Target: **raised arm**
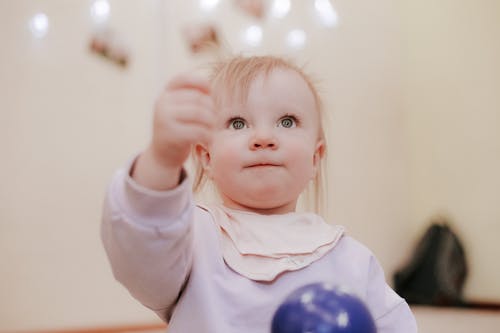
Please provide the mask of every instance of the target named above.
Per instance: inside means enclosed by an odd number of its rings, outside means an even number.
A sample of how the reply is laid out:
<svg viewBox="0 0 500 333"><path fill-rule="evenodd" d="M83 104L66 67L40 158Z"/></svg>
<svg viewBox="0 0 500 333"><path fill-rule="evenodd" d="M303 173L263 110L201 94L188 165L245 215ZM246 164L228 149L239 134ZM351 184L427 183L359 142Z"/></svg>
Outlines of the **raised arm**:
<svg viewBox="0 0 500 333"><path fill-rule="evenodd" d="M189 182L184 181L183 164L188 156L193 143L209 141L212 124L212 103L207 82L191 75L182 75L173 79L159 97L154 111L153 135L150 145L137 159L116 173L109 187L104 205L101 233L103 241L115 278L125 286L133 296L146 306L156 311L163 319L167 320L190 273L193 250L193 215L194 209Z"/></svg>

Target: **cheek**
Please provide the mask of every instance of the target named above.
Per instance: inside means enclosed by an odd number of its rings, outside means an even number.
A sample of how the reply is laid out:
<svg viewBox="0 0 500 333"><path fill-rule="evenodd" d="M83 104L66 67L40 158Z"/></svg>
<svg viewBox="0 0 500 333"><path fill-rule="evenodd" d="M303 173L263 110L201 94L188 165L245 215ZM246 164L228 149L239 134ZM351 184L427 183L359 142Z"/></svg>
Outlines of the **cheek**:
<svg viewBox="0 0 500 333"><path fill-rule="evenodd" d="M308 174L312 173L314 168L314 146L308 142L300 141L296 141L289 147L288 152L288 158L291 163L291 166L298 171L303 173Z"/></svg>
<svg viewBox="0 0 500 333"><path fill-rule="evenodd" d="M312 163L314 154L315 147L315 143L307 138L301 137L303 138L295 138L292 140L288 140L286 149L288 152L289 157L293 158L294 155L296 158L307 159L307 161Z"/></svg>
<svg viewBox="0 0 500 333"><path fill-rule="evenodd" d="M224 173L238 165L239 157L241 154L242 148L240 144L238 144L237 140L233 140L230 138L226 138L212 148L211 153L212 169L219 174Z"/></svg>

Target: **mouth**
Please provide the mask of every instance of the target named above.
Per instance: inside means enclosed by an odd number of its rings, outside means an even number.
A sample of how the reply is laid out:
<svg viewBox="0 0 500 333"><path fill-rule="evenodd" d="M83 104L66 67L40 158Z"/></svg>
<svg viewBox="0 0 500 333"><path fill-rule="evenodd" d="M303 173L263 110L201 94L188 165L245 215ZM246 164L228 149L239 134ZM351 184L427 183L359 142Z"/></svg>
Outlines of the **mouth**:
<svg viewBox="0 0 500 333"><path fill-rule="evenodd" d="M282 166L280 164L270 163L255 163L257 164L252 164L245 167L246 168L257 168L274 167L278 167Z"/></svg>

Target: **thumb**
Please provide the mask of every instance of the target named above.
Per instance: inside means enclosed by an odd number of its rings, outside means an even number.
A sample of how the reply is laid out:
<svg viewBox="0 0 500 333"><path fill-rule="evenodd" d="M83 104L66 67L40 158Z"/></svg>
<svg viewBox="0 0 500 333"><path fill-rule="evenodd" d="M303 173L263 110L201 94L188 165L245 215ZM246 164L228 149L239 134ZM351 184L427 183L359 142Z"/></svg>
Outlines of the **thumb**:
<svg viewBox="0 0 500 333"><path fill-rule="evenodd" d="M171 90L182 89L194 89L199 91L205 94L209 95L211 90L210 87L210 83L208 79L198 74L188 73L184 73L173 77L167 85L167 89Z"/></svg>

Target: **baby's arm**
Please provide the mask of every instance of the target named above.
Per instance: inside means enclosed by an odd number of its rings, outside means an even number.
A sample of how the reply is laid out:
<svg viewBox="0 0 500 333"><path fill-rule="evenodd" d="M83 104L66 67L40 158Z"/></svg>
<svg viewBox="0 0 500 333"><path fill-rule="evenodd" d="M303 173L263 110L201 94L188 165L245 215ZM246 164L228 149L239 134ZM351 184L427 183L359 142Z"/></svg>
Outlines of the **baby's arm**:
<svg viewBox="0 0 500 333"><path fill-rule="evenodd" d="M191 144L200 141L207 141L210 135L212 106L208 85L205 81L191 76L180 76L171 81L159 98L155 108L153 135L150 146L136 159L134 168L130 165L116 173L109 187L104 206L102 226L102 239L115 276L130 292L133 296L146 306L156 311L164 320L168 320L169 316L190 273L193 250L193 218L194 208L189 183L182 179L182 166L189 153Z"/></svg>
<svg viewBox="0 0 500 333"><path fill-rule="evenodd" d="M129 166L115 173L109 188L104 205L101 229L101 237L115 278L128 289L131 294L144 305L158 313L163 320L167 320L180 292L190 273L193 253L193 208L189 183L185 181L173 190L167 191L152 191L137 184L129 175Z"/></svg>

